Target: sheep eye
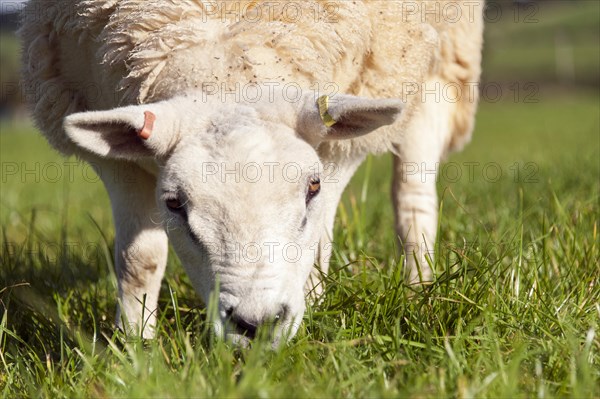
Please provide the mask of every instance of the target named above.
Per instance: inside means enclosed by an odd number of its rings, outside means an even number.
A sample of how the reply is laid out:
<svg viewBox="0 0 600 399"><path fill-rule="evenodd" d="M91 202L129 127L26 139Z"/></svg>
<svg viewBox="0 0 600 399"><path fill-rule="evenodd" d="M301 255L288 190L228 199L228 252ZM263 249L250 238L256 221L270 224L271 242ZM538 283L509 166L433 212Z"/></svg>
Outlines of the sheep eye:
<svg viewBox="0 0 600 399"><path fill-rule="evenodd" d="M169 210L175 212L180 212L184 211L184 209L183 205L179 199L177 198L170 198L165 201L166 206Z"/></svg>
<svg viewBox="0 0 600 399"><path fill-rule="evenodd" d="M309 180L307 193L306 198L307 205L309 201L317 195L320 191L321 185L319 177L313 177Z"/></svg>

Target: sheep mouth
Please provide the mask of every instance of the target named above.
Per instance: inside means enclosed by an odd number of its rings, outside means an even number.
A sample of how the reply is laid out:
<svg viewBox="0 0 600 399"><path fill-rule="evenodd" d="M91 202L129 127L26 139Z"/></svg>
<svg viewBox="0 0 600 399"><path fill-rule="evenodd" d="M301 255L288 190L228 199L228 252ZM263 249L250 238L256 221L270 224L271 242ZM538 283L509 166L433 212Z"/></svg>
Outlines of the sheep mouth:
<svg viewBox="0 0 600 399"><path fill-rule="evenodd" d="M214 331L218 338L222 339L240 348L249 348L257 343L270 345L271 349L275 350L284 343L292 339L297 329L293 327L291 320L278 320L262 323L260 326L248 325L239 322L232 322L231 317L222 317L214 324Z"/></svg>
<svg viewBox="0 0 600 399"><path fill-rule="evenodd" d="M271 322L265 322L258 326L243 320L238 320L234 318L228 318L226 321L225 335L228 340L233 341L240 342L244 344L248 344L255 340L268 341L277 346L284 335L285 329L279 320L274 320Z"/></svg>

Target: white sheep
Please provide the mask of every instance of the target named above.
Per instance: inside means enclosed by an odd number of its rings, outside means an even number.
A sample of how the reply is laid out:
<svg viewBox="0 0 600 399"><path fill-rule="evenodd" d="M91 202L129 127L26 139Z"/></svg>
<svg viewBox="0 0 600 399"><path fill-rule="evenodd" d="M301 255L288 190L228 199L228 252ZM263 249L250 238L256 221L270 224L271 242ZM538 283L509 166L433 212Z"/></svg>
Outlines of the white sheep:
<svg viewBox="0 0 600 399"><path fill-rule="evenodd" d="M335 212L344 187L368 153L394 152L393 198L398 238L405 248L409 282L431 281L427 257L435 241L437 222L436 178L429 173L450 150L458 149L470 138L477 101L476 86L480 73L484 1L245 1L209 2L198 0L67 0L60 2L30 0L23 12L23 78L36 123L51 144L65 154L76 154L91 163L103 180L111 200L116 232L115 253L119 292L118 326L134 328L148 338L154 334L158 293L167 258L169 238L198 292L207 303L218 285L218 332L234 342L247 343L262 323L277 322L271 330L274 345L294 335L303 316L306 291L319 292L319 273L327 273ZM124 166L132 173L134 183L115 178Z"/></svg>

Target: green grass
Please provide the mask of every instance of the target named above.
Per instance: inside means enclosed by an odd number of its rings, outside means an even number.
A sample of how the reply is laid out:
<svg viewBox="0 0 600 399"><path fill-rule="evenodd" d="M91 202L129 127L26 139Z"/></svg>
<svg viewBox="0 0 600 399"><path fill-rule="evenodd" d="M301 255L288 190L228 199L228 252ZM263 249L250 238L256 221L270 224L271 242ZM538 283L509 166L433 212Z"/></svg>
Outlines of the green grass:
<svg viewBox="0 0 600 399"><path fill-rule="evenodd" d="M37 174L3 173L0 221L2 229L1 305L4 311L0 326L0 390L4 396L93 397L131 396L304 397L373 396L593 397L598 395L600 295L598 284L600 252L598 236L600 177L598 131L600 124L597 96L580 93L572 95L541 92L540 103L527 105L510 103L482 104L473 143L445 164L463 168L460 180L442 166L440 237L435 265L437 279L431 287L419 292L403 284L395 250L389 191L389 157L371 158L356 175L339 210L335 238L337 245L324 303L309 309L296 339L275 353L259 342L251 349L238 350L211 339L205 312L175 256L171 257L161 296L158 339L148 342L116 333L111 329L116 298L115 278L112 269L112 231L108 201L100 184L80 166L57 182L35 181ZM2 165L23 164L32 171L39 161L39 177L44 177L43 164L65 162L28 128L0 136ZM501 178L483 174L484 166L493 162L504 172ZM470 177L465 163L479 163Z"/></svg>

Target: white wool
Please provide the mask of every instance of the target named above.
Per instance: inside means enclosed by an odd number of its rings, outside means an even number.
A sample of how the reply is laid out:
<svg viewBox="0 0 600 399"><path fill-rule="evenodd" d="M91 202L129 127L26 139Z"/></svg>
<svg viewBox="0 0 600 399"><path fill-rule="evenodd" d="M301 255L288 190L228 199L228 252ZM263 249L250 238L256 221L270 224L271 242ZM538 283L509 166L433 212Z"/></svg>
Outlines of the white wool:
<svg viewBox="0 0 600 399"><path fill-rule="evenodd" d="M201 89L209 84L232 90L247 83L273 82L298 84L302 89L363 95L369 97L400 97L410 102L401 122L406 123L421 100L418 93L404 94L407 85L420 85L432 74L440 75L444 82L473 83L478 81L480 70L482 20L473 2L435 1L346 1L333 3L327 1L277 2L278 7L262 9L257 20L253 15L248 22L239 17L242 11L260 7L260 1L239 1L238 13L216 12L208 6L226 7L224 2L141 0L106 1L93 0L64 2L64 6L45 13L44 2L32 0L28 3L21 32L24 43L24 77L29 93L35 92L34 116L43 132L55 146L67 153L74 151L61 129L61 118L73 112L164 100L191 89ZM452 125L449 149L461 146L470 136L477 99L464 96L459 102ZM354 143L356 152L377 152L390 149L400 128L382 129L378 135ZM453 15L436 16L429 9L456 10L455 4L461 5L462 14L457 21ZM281 13L287 4L292 4L299 16L292 19ZM331 15L324 12L331 3L337 6ZM90 97L91 88L102 91ZM348 151L348 143L342 143L342 149Z"/></svg>

